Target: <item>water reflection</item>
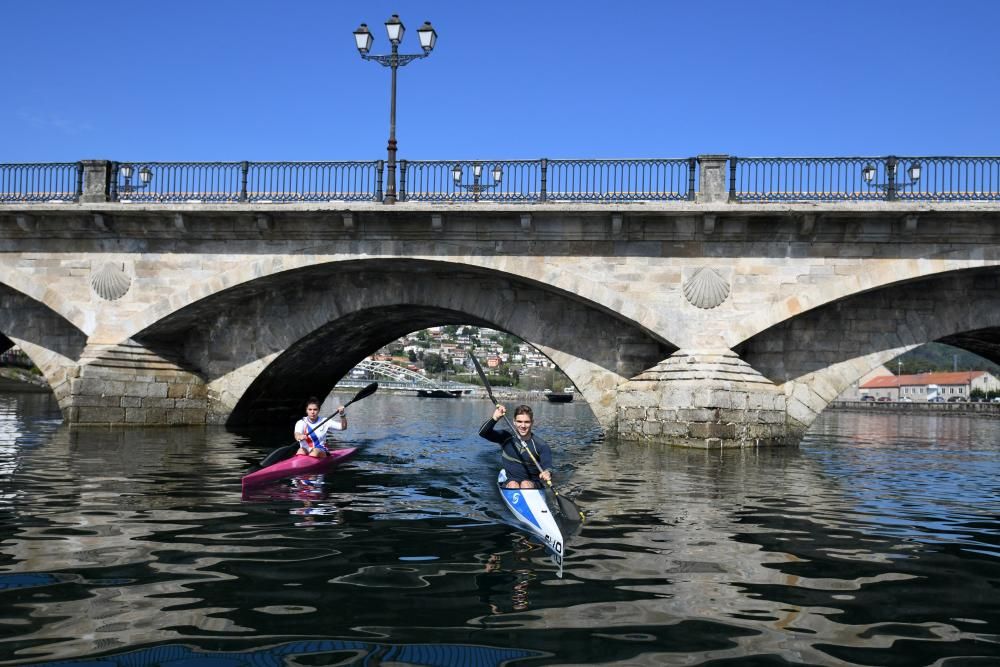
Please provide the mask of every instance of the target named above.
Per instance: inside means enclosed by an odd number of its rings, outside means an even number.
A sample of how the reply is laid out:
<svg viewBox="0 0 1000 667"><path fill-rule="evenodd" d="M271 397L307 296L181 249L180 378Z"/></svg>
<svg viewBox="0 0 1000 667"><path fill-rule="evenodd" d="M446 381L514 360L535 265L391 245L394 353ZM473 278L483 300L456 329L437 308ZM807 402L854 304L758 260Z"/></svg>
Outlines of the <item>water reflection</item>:
<svg viewBox="0 0 1000 667"><path fill-rule="evenodd" d="M120 430L63 428L45 404L0 404L0 664L101 658L107 664L152 664L158 660L206 660L205 664L379 664L455 664L505 647L522 653L501 659L530 664L735 664L755 655L759 664L931 664L938 660L1000 660L1000 613L993 594L1000 579L998 465L1000 423L965 419L830 413L795 450L691 451L602 442L584 406L537 406L536 421L556 450L556 475L560 488L586 508L590 519L568 543L562 580L540 546L513 527L494 489L497 452L474 435L485 410L483 401L434 401L375 396L352 407L351 443L363 449L352 461L323 477L278 483L243 502L239 478L249 465L289 437L287 433L232 433L216 428ZM432 642L473 652L419 660ZM328 648L281 653L305 637ZM337 648L335 642L358 642L358 649Z"/></svg>

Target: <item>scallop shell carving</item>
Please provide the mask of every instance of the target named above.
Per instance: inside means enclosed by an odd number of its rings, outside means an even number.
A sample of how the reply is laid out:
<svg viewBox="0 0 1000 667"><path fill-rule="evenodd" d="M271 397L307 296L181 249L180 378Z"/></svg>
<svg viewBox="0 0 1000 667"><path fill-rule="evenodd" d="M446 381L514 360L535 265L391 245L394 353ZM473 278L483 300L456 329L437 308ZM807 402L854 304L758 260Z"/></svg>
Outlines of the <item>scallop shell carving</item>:
<svg viewBox="0 0 1000 667"><path fill-rule="evenodd" d="M119 299L127 293L131 284L131 278L125 271L121 263L108 262L92 274L90 284L96 294L105 300L111 301Z"/></svg>
<svg viewBox="0 0 1000 667"><path fill-rule="evenodd" d="M702 267L695 271L693 275L684 282L683 289L684 295L691 304L699 308L706 309L715 308L725 301L730 291L730 286L727 280L712 268Z"/></svg>

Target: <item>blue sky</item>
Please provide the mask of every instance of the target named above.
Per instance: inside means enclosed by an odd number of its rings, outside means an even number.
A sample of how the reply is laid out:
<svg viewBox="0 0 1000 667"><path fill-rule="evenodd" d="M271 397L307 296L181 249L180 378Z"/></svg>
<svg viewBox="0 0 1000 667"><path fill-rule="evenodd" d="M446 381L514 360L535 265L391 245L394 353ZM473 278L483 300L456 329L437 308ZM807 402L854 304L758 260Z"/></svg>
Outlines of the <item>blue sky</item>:
<svg viewBox="0 0 1000 667"><path fill-rule="evenodd" d="M0 106L0 162L72 161L89 158L124 160L366 160L384 157L388 131L389 69L359 59L351 32L364 21L375 34L374 54L389 51L382 22L396 12L408 28L401 52L418 52L416 28L429 19L440 34L434 54L399 70L398 135L401 158L428 159L611 157L686 157L708 152L747 156L840 155L1000 155L1000 52L996 51L1000 4L992 0L830 1L823 0L550 2L540 0L387 2L224 0L119 1L9 0L3 6L3 102Z"/></svg>

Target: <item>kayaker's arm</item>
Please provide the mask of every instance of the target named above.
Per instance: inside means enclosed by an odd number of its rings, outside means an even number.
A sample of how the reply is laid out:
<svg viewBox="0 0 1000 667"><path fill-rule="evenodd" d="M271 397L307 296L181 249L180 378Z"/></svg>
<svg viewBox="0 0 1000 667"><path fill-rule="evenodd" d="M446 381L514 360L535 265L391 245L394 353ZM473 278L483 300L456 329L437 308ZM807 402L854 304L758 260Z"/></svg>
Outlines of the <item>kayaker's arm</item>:
<svg viewBox="0 0 1000 667"><path fill-rule="evenodd" d="M498 431L494 429L494 427L498 421L490 417L482 425L479 432L480 437L481 437L497 444L501 444L511 437L507 431Z"/></svg>

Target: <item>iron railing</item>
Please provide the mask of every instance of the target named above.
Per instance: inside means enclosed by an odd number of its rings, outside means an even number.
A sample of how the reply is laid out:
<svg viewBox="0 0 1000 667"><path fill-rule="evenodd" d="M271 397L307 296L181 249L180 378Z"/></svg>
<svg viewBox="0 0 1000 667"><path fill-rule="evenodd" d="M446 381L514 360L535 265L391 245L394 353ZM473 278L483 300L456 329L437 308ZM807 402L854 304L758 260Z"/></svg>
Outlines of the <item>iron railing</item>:
<svg viewBox="0 0 1000 667"><path fill-rule="evenodd" d="M244 163L247 167L246 184L243 201L258 202L333 201L381 201L383 184L383 160L367 162L266 162Z"/></svg>
<svg viewBox="0 0 1000 667"><path fill-rule="evenodd" d="M736 201L830 201L874 200L884 199L884 194L879 190L865 184L861 172L866 165L873 162L874 158L854 157L812 158L769 158L765 157L745 158L730 157L729 198Z"/></svg>
<svg viewBox="0 0 1000 667"><path fill-rule="evenodd" d="M683 159L628 159L465 161L401 161L400 201L437 201L543 202L550 201L594 202L659 201L691 199L695 191L696 158ZM462 176L458 182L453 178L456 171ZM480 174L478 178L473 175L478 167ZM501 178L495 179L495 169Z"/></svg>
<svg viewBox="0 0 1000 667"><path fill-rule="evenodd" d="M369 162L256 162L168 163L146 162L113 163L110 197L112 201L131 202L241 202L281 203L315 201L382 201L382 160ZM145 183L141 176L145 169L150 178Z"/></svg>
<svg viewBox="0 0 1000 667"><path fill-rule="evenodd" d="M417 161L401 160L398 201L414 201L453 202L472 201L508 202L530 202L539 201L544 191L544 161L516 160L492 161ZM455 169L459 170L461 178L457 183L454 178ZM500 181L495 181L494 172L500 173ZM482 173L477 179L474 175L477 169Z"/></svg>
<svg viewBox="0 0 1000 667"><path fill-rule="evenodd" d="M85 192L117 202L243 202L272 203L337 201L383 201L385 161L370 161L305 162L112 162L106 170L85 171L82 163L0 164L0 203L77 202ZM530 203L557 202L625 203L643 201L658 202L694 200L702 187L699 158L661 159L399 161L398 201ZM1000 201L1000 157L729 157L726 184L713 179L708 187L725 189L708 193L712 202L727 198L732 202L858 201ZM457 167L461 179L453 178ZM85 184L84 179L101 178Z"/></svg>
<svg viewBox="0 0 1000 667"><path fill-rule="evenodd" d="M687 200L693 198L696 191L696 158L682 159L611 159L589 160L549 160L549 186L544 199L554 201L605 202L654 201Z"/></svg>
<svg viewBox="0 0 1000 667"><path fill-rule="evenodd" d="M112 164L110 195L110 201L135 202L241 202L241 162L211 162L205 163L183 162L116 162ZM149 182L143 182L142 173L148 170ZM129 179L124 178L125 173L130 173Z"/></svg>
<svg viewBox="0 0 1000 667"><path fill-rule="evenodd" d="M828 201L893 201L897 200L946 201L1000 201L1000 157L889 157L813 157L809 158L733 157L729 159L729 198L733 201L753 202ZM911 174L914 167L920 173L915 179ZM865 178L866 167L870 169L869 178Z"/></svg>
<svg viewBox="0 0 1000 667"><path fill-rule="evenodd" d="M921 166L921 177L914 185L897 191L896 196L902 200L977 201L1000 201L1000 157L927 157L923 158L899 158L900 162L907 166L918 160Z"/></svg>
<svg viewBox="0 0 1000 667"><path fill-rule="evenodd" d="M0 202L51 202L78 201L83 188L83 168L81 163L38 163L34 164L0 164Z"/></svg>

